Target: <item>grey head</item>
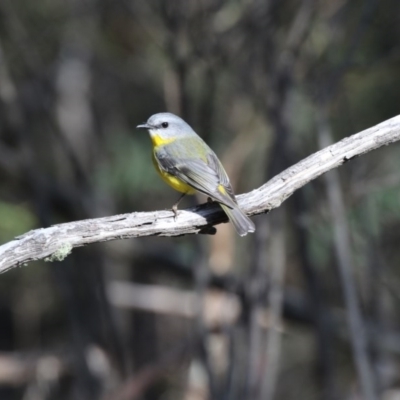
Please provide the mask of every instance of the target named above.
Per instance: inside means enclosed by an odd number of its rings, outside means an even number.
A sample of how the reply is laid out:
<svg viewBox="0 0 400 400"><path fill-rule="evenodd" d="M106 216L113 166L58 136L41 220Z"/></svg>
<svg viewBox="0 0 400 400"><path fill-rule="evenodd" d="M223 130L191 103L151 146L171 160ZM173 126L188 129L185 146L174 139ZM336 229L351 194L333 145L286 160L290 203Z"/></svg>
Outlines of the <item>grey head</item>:
<svg viewBox="0 0 400 400"><path fill-rule="evenodd" d="M162 139L166 139L180 137L186 137L196 135L194 131L184 120L177 116L171 113L158 113L151 116L145 124L138 125L137 128L142 129L147 129L152 137L155 136L161 137Z"/></svg>

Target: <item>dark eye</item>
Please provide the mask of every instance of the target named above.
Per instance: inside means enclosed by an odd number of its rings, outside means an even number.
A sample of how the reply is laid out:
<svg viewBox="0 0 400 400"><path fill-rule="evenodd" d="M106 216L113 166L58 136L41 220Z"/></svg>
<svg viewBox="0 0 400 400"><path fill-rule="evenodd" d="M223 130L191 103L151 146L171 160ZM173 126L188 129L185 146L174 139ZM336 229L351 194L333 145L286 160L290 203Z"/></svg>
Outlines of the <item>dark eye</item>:
<svg viewBox="0 0 400 400"><path fill-rule="evenodd" d="M164 128L167 128L169 126L168 122L164 122L160 125Z"/></svg>

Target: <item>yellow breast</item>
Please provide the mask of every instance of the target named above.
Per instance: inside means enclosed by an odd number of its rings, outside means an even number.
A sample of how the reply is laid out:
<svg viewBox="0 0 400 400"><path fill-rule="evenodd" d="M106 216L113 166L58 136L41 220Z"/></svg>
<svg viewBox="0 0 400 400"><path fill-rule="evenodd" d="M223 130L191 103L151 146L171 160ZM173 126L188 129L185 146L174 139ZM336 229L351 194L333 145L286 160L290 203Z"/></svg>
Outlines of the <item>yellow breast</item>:
<svg viewBox="0 0 400 400"><path fill-rule="evenodd" d="M178 191L184 193L189 194L193 194L197 191L176 177L160 169L160 168L154 154L158 146L168 144L174 141L176 139L163 139L159 136L150 136L153 144L153 158L152 156L153 163L157 171L163 180L173 188Z"/></svg>

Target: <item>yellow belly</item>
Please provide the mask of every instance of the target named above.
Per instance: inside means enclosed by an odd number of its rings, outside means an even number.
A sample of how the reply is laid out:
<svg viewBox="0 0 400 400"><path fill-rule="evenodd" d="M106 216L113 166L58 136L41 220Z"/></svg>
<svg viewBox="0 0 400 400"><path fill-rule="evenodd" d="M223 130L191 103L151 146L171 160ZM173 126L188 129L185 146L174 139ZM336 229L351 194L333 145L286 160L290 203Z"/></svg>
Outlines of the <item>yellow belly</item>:
<svg viewBox="0 0 400 400"><path fill-rule="evenodd" d="M184 193L189 194L193 194L197 191L176 177L160 169L156 159L155 158L153 153L153 163L157 171L163 180L173 188L178 191Z"/></svg>

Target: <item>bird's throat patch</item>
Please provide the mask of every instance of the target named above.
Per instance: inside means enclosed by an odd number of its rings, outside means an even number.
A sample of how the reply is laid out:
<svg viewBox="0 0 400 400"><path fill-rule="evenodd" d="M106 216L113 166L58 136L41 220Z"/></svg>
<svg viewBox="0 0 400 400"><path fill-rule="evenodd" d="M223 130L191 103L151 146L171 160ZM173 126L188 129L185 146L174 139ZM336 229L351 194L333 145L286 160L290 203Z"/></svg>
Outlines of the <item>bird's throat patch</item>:
<svg viewBox="0 0 400 400"><path fill-rule="evenodd" d="M151 135L151 139L154 147L156 147L169 144L176 140L175 138L164 138L159 135Z"/></svg>

